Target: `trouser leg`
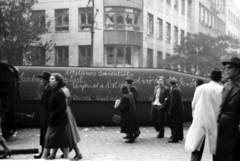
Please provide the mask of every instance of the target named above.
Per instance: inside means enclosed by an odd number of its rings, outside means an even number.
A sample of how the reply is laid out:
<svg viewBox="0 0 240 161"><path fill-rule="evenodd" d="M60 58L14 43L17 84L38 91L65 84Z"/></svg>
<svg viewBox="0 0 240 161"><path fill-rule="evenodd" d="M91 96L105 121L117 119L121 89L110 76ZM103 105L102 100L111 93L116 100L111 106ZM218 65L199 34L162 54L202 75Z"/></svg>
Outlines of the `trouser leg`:
<svg viewBox="0 0 240 161"><path fill-rule="evenodd" d="M2 147L3 147L5 151L9 151L9 149L5 140L1 135L0 138L0 143Z"/></svg>
<svg viewBox="0 0 240 161"><path fill-rule="evenodd" d="M159 134L162 136L164 136L164 131L165 117L165 110L164 109L160 109L159 112L159 118L158 116L159 124Z"/></svg>
<svg viewBox="0 0 240 161"><path fill-rule="evenodd" d="M178 141L183 138L180 138L182 134L180 133L182 133L181 129L182 131L181 125L182 127L181 123L182 124L180 117L181 117L181 113L175 113L177 114L173 114L173 118L171 119L173 119L172 132L172 139L176 141Z"/></svg>
<svg viewBox="0 0 240 161"><path fill-rule="evenodd" d="M192 152L191 157L191 161L201 161L202 156L204 148L205 140L204 138L202 145L200 149L200 151L195 150L195 151Z"/></svg>
<svg viewBox="0 0 240 161"><path fill-rule="evenodd" d="M152 124L157 132L158 130L159 132L159 124L158 115L158 111L157 110L153 108L151 112L151 120Z"/></svg>

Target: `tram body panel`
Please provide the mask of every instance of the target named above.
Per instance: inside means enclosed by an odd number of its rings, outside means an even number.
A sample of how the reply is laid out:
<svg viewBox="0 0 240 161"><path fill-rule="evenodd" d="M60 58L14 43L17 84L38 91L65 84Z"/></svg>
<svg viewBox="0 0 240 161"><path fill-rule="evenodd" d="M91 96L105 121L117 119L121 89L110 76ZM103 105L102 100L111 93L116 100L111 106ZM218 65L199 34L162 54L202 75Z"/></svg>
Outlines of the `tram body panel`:
<svg viewBox="0 0 240 161"><path fill-rule="evenodd" d="M77 122L78 126L88 126L95 125L93 126L108 125L115 125L112 121L112 117L115 109L113 108L115 100L121 96L120 87L124 82L126 77L132 76L135 85L138 89L139 95L138 111L139 121L141 125L150 125L150 115L151 101L153 97L153 90L156 85L156 78L160 76L164 77L165 85L169 87L169 80L174 77L178 80L178 84L182 91L185 110L183 115L184 121L191 121L191 102L195 89L195 80L201 76L198 76L184 73L165 69L132 68L101 68L71 67L52 67L18 66L19 70L19 80L21 85L23 105L23 112L28 113L36 113L31 126L38 126L41 114L41 105L40 100L43 89L39 84L39 80L38 76L44 71L48 71L52 73L61 73L64 77L68 87L72 95L72 100L71 107ZM201 77L205 82L209 82L209 78Z"/></svg>

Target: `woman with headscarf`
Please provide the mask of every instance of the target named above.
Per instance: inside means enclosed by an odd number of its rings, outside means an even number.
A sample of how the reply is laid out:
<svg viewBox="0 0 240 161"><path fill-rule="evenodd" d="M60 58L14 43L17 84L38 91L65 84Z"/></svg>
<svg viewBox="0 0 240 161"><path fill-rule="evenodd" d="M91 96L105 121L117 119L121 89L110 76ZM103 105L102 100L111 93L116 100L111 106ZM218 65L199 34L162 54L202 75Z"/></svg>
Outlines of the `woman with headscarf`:
<svg viewBox="0 0 240 161"><path fill-rule="evenodd" d="M50 114L49 125L45 139L45 145L43 154L42 158L46 160L47 154L48 154L50 149L55 149L62 148L63 150L64 155L64 159L68 159L69 147L72 147L72 141L70 127L68 115L66 109L67 109L66 98L66 97L62 89L62 88L64 84L62 75L58 73L52 73L50 79L50 85L52 88L52 93L50 97ZM51 158L49 159L53 159L55 158Z"/></svg>
<svg viewBox="0 0 240 161"><path fill-rule="evenodd" d="M120 102L118 107L116 108L119 110L121 110L121 133L124 133L129 134L129 140L126 141L126 143L135 143L134 132L139 130L138 118L137 117L136 108L134 100L132 93L129 92L129 89L127 85L122 85L121 88L121 92L123 95Z"/></svg>

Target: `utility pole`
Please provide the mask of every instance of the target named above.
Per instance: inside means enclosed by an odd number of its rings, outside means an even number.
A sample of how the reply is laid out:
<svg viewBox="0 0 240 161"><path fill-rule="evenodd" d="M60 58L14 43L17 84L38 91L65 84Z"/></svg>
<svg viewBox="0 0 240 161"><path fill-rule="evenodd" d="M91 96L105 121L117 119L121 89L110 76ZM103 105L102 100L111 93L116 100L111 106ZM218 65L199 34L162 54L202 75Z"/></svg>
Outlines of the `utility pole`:
<svg viewBox="0 0 240 161"><path fill-rule="evenodd" d="M93 60L93 56L94 42L94 24L95 20L94 11L94 7L95 3L94 0L92 0L92 19L91 34L91 46L92 58Z"/></svg>

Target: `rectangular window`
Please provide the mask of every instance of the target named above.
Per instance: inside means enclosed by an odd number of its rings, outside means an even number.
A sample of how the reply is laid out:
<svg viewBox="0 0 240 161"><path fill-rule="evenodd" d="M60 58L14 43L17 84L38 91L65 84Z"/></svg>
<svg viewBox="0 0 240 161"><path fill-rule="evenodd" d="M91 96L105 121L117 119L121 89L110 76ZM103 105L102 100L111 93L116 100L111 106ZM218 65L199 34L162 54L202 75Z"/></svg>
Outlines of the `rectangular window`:
<svg viewBox="0 0 240 161"><path fill-rule="evenodd" d="M130 46L105 46L105 64L106 66L121 67L139 67L139 54L140 52L138 47Z"/></svg>
<svg viewBox="0 0 240 161"><path fill-rule="evenodd" d="M79 8L79 23L78 21L79 26L79 30L90 30L92 25L92 20L93 14L92 16L92 11L91 7L87 7L89 8Z"/></svg>
<svg viewBox="0 0 240 161"><path fill-rule="evenodd" d="M200 15L201 19L201 22L204 23L204 10L203 6L200 5L200 9L201 15L200 13L201 17Z"/></svg>
<svg viewBox="0 0 240 161"><path fill-rule="evenodd" d="M231 13L230 15L230 10L228 10L228 18L230 22L230 17Z"/></svg>
<svg viewBox="0 0 240 161"><path fill-rule="evenodd" d="M55 10L55 30L58 31L68 31L69 29L69 18L68 9L59 9Z"/></svg>
<svg viewBox="0 0 240 161"><path fill-rule="evenodd" d="M163 23L162 19L158 18L157 20L158 26L158 32L157 39L158 37L161 41L163 37Z"/></svg>
<svg viewBox="0 0 240 161"><path fill-rule="evenodd" d="M154 30L153 26L154 22L153 24L153 15L148 13L148 34L153 35L153 28Z"/></svg>
<svg viewBox="0 0 240 161"><path fill-rule="evenodd" d="M69 51L68 46L58 46L60 47L56 47L55 50L56 51L55 56L55 65L58 66L69 66Z"/></svg>
<svg viewBox="0 0 240 161"><path fill-rule="evenodd" d="M124 47L122 46L120 46L116 48L117 52L117 60L116 61L117 65L124 65Z"/></svg>
<svg viewBox="0 0 240 161"><path fill-rule="evenodd" d="M132 65L132 54L133 50L132 52L132 47L128 46L126 47L125 48L125 65Z"/></svg>
<svg viewBox="0 0 240 161"><path fill-rule="evenodd" d="M163 53L159 51L157 51L157 67L161 67L161 62L163 59Z"/></svg>
<svg viewBox="0 0 240 161"><path fill-rule="evenodd" d="M109 65L114 65L115 63L114 62L115 58L114 54L115 56L114 51L114 46L107 46L106 48L105 46L106 58L106 64Z"/></svg>
<svg viewBox="0 0 240 161"><path fill-rule="evenodd" d="M171 42L171 24L167 22L166 23L166 40L167 42Z"/></svg>
<svg viewBox="0 0 240 161"><path fill-rule="evenodd" d="M212 28L212 16L214 15L210 14L209 17L209 27Z"/></svg>
<svg viewBox="0 0 240 161"><path fill-rule="evenodd" d="M204 22L205 26L208 22L208 10L205 9L204 12L205 10L205 15Z"/></svg>
<svg viewBox="0 0 240 161"><path fill-rule="evenodd" d="M185 35L184 30L181 30L181 42L183 42Z"/></svg>
<svg viewBox="0 0 240 161"><path fill-rule="evenodd" d="M171 0L167 0L167 4L171 5Z"/></svg>
<svg viewBox="0 0 240 161"><path fill-rule="evenodd" d="M177 10L178 8L178 1L180 0L175 0L174 6Z"/></svg>
<svg viewBox="0 0 240 161"><path fill-rule="evenodd" d="M42 46L42 48L38 47L40 48L36 48L34 49L33 58L33 62L32 60L33 63L31 64L41 66L45 66L46 59L45 50Z"/></svg>
<svg viewBox="0 0 240 161"><path fill-rule="evenodd" d="M112 8L105 8L105 28L108 29L114 29L115 23L115 15L114 8L110 7Z"/></svg>
<svg viewBox="0 0 240 161"><path fill-rule="evenodd" d="M152 49L148 49L147 52L147 66L148 68L152 68L153 66L153 50Z"/></svg>
<svg viewBox="0 0 240 161"><path fill-rule="evenodd" d="M188 16L192 15L191 14L191 2L188 0L188 4L187 2L188 8Z"/></svg>
<svg viewBox="0 0 240 161"><path fill-rule="evenodd" d="M149 6L153 6L153 0L148 0L148 4Z"/></svg>
<svg viewBox="0 0 240 161"><path fill-rule="evenodd" d="M182 8L181 12L184 14L185 14L185 0L182 0L182 6L181 4Z"/></svg>
<svg viewBox="0 0 240 161"><path fill-rule="evenodd" d="M174 26L174 43L177 44L178 44L178 27Z"/></svg>
<svg viewBox="0 0 240 161"><path fill-rule="evenodd" d="M218 18L214 17L214 28L216 31L217 27L217 19Z"/></svg>
<svg viewBox="0 0 240 161"><path fill-rule="evenodd" d="M92 61L93 59L91 50L91 46L89 45L87 46L79 46L79 66L92 66Z"/></svg>
<svg viewBox="0 0 240 161"><path fill-rule="evenodd" d="M45 19L45 11L44 10L40 10L38 11L33 11L33 16L34 20L38 25L39 27L44 26L45 26L45 22L46 24Z"/></svg>
<svg viewBox="0 0 240 161"><path fill-rule="evenodd" d="M213 14L212 19L212 29L215 29L215 16Z"/></svg>

